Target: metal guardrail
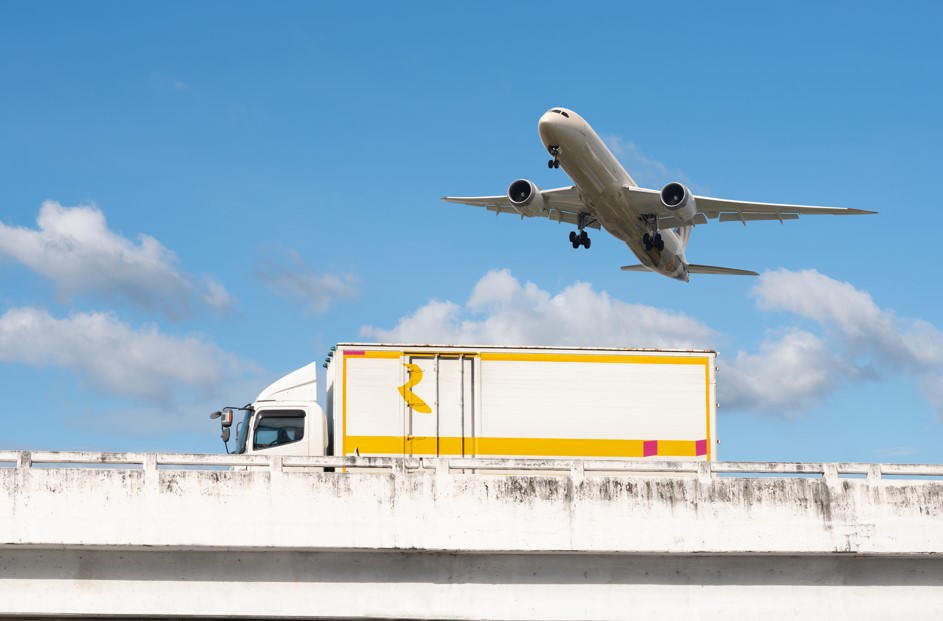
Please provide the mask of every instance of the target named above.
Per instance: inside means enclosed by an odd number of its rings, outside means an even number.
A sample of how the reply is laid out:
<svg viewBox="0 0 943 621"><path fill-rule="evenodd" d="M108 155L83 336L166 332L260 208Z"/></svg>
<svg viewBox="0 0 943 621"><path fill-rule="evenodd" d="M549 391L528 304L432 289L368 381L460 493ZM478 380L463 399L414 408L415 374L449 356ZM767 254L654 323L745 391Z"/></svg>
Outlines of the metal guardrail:
<svg viewBox="0 0 943 621"><path fill-rule="evenodd" d="M800 477L833 479L845 477L879 480L887 477L902 478L943 478L943 464L893 464L848 462L828 463L788 462L700 462L601 459L468 458L388 457L322 457L153 453L115 453L0 450L0 467L105 469L124 468L148 470L227 468L290 472L313 468L332 468L339 473L351 468L357 471L434 472L441 475L456 472L493 473L537 473L569 475L579 477L593 474L659 476L694 475L701 479L709 479L715 476L761 476Z"/></svg>

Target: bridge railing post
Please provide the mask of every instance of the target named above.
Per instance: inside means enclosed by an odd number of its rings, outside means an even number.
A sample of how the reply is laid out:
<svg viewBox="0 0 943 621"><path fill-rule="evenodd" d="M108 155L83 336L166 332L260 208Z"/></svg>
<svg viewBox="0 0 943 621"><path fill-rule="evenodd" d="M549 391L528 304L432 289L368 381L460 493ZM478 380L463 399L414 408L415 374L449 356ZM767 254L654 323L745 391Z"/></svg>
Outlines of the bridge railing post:
<svg viewBox="0 0 943 621"><path fill-rule="evenodd" d="M713 480L713 475L710 462L705 461L698 463L697 478L699 483L704 484L710 484Z"/></svg>
<svg viewBox="0 0 943 621"><path fill-rule="evenodd" d="M142 465L144 484L147 493L156 496L159 489L159 475L157 454L153 453L147 453L143 456Z"/></svg>
<svg viewBox="0 0 943 621"><path fill-rule="evenodd" d="M398 458L394 458L392 464L392 471L394 475L405 475L407 472L406 463L405 459Z"/></svg>
<svg viewBox="0 0 943 621"><path fill-rule="evenodd" d="M439 457L441 458L436 459L435 470L437 476L446 476L450 475L451 471L450 462L449 458L443 458Z"/></svg>
<svg viewBox="0 0 943 621"><path fill-rule="evenodd" d="M573 482L574 486L579 486L585 480L585 463L581 460L576 460L571 463L570 471L570 475Z"/></svg>
<svg viewBox="0 0 943 621"><path fill-rule="evenodd" d="M16 468L20 469L24 469L31 468L32 464L32 453L29 451L20 451L17 456Z"/></svg>

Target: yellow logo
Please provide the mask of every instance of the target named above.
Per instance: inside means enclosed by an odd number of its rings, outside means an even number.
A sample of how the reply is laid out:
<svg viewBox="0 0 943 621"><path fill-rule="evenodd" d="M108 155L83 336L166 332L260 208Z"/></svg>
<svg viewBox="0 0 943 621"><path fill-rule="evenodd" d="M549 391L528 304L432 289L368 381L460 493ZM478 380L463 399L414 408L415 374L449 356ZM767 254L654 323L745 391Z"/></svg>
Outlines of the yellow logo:
<svg viewBox="0 0 943 621"><path fill-rule="evenodd" d="M421 382L423 376L423 372L417 364L407 363L403 363L409 372L409 377L407 382L402 386L398 388L398 390L409 407L418 412L427 414L432 412L431 408L419 397L412 392L412 388Z"/></svg>

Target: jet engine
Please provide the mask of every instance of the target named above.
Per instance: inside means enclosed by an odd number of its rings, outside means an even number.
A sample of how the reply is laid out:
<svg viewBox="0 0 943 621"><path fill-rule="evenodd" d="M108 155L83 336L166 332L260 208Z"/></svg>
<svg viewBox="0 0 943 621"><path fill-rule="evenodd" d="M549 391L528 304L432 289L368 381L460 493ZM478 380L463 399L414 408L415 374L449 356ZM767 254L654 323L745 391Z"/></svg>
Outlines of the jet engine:
<svg viewBox="0 0 943 621"><path fill-rule="evenodd" d="M541 214L545 211L545 204L544 199L539 188L527 179L520 179L515 181L509 186L507 195L512 204L522 215L529 216L535 216Z"/></svg>
<svg viewBox="0 0 943 621"><path fill-rule="evenodd" d="M675 181L664 186L660 194L662 203L673 215L677 219L682 222L690 222L694 217L696 213L696 208L695 199L687 187Z"/></svg>

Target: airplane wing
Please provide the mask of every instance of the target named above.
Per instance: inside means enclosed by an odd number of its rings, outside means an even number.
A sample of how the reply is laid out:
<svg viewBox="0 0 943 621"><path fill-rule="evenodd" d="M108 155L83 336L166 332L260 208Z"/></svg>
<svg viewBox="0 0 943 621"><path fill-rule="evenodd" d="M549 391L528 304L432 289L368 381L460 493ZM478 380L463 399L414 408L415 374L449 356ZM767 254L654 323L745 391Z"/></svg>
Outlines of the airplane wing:
<svg viewBox="0 0 943 621"><path fill-rule="evenodd" d="M580 213L591 213L583 202L574 186L565 187L541 191L546 209L536 216L549 218L548 219L573 225L578 225L578 218ZM527 215L516 208L505 194L500 196L470 197L442 197L443 201L482 207L499 215L505 213L518 215L523 218ZM584 224L590 228L599 229L600 225L593 218Z"/></svg>
<svg viewBox="0 0 943 621"><path fill-rule="evenodd" d="M709 219L716 219L721 222L736 221L744 224L748 221L771 220L785 221L798 219L800 215L852 215L873 214L878 212L848 208L827 207L748 202L693 195L697 210L693 224L706 224ZM659 191L637 187L624 187L630 202L640 214L658 215L659 229L671 228L685 224L676 220L671 212L662 204Z"/></svg>

